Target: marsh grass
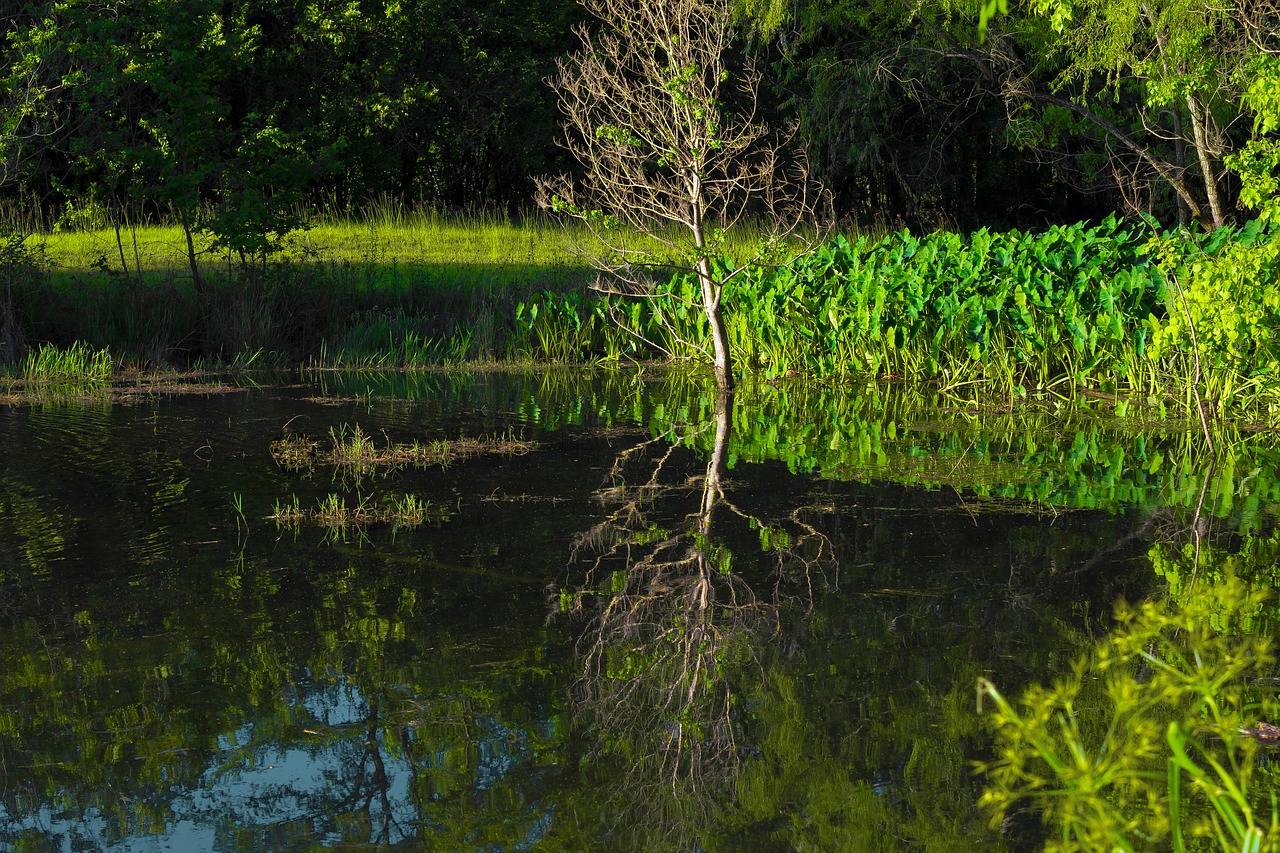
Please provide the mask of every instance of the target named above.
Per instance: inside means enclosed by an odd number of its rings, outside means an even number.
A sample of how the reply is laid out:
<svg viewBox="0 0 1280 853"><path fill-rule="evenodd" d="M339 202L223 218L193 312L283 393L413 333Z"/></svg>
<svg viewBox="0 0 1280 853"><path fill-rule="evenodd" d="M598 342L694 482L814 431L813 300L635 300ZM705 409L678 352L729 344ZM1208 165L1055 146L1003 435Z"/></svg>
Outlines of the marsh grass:
<svg viewBox="0 0 1280 853"><path fill-rule="evenodd" d="M110 378L113 368L113 360L108 350L98 350L78 341L65 348L45 344L29 353L22 367L22 376L25 381L56 384L71 383L86 385L103 385Z"/></svg>
<svg viewBox="0 0 1280 853"><path fill-rule="evenodd" d="M48 403L64 399L105 397L115 368L110 352L97 349L78 341L65 348L45 344L29 352L16 373L4 378L4 398L29 402Z"/></svg>
<svg viewBox="0 0 1280 853"><path fill-rule="evenodd" d="M295 494L289 502L277 502L269 519L275 523L278 529L296 530L305 524L315 524L344 539L347 532L363 530L375 525L389 524L398 529L412 529L429 522L433 523L446 520L452 515L448 507L435 505L414 495L389 496L379 503L367 496L357 496L354 504L349 504L342 495L331 493L319 500L314 508L303 507Z"/></svg>
<svg viewBox="0 0 1280 853"><path fill-rule="evenodd" d="M342 425L330 430L328 447L322 450L320 442L299 434L290 434L272 443L271 452L278 465L293 470L309 470L319 466L332 466L342 478L359 480L363 476L392 471L404 467L446 466L458 460L488 455L516 456L525 454L536 448L537 444L510 436L501 436L401 443L387 441L380 446L358 426Z"/></svg>
<svg viewBox="0 0 1280 853"><path fill-rule="evenodd" d="M928 382L963 397L981 392L990 400L1055 400L1098 391L1185 413L1205 403L1208 415L1271 420L1280 406L1279 314L1270 284L1280 266L1280 238L1258 226L1201 237L1165 233L1112 219L1096 226L1062 226L1041 234L978 231L971 235L895 233L831 241L790 264L755 268L726 291L730 347L744 372L772 380L793 376ZM414 211L385 200L358 217L315 217L269 263L253 265L205 250L201 257L203 287L191 283L180 229L159 227L70 231L35 236L31 253L44 267L28 265L5 287L24 341L109 347L122 362L146 366L180 363L212 368L303 364L315 369L422 370L465 363L618 363L666 360L705 362L706 322L696 310L697 286L688 276L673 276L656 244L635 246L653 251L655 294L640 300L591 292L597 275L582 261L596 249L588 232L535 215L521 218ZM1169 276L1185 280L1190 313L1206 345L1194 360L1167 296ZM729 234L722 249L728 257L754 257L762 229L747 227Z"/></svg>

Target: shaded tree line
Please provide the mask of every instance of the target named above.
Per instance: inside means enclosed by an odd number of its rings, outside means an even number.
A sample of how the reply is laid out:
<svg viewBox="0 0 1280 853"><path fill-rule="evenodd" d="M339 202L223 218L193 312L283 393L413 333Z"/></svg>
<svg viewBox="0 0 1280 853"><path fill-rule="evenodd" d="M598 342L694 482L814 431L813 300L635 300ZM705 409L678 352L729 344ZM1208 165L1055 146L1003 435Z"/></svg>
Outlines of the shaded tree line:
<svg viewBox="0 0 1280 853"><path fill-rule="evenodd" d="M536 176L573 168L559 144L561 117L547 79L577 43L571 27L590 18L575 0L326 0L194 0L190 3L53 1L13 3L0 16L3 29L4 191L11 205L36 205L67 220L167 216L237 252L266 251L300 209L357 210L382 197L455 209L530 209ZM1109 209L1151 213L1166 222L1222 224L1240 216L1239 200L1256 207L1276 180L1273 107L1277 16L1270 2L1207 3L1203 0L1091 0L1070 5L1044 0L1006 10L979 36L982 4L971 1L739 0L740 51L762 71L763 114L775 125L796 120L816 176L833 192L837 214L862 224L903 222L919 226L1031 225L1096 216Z"/></svg>
<svg viewBox="0 0 1280 853"><path fill-rule="evenodd" d="M23 70L37 67L51 87L39 94L38 152L25 157L8 190L63 212L67 203L182 218L202 205L211 209L203 222L216 235L244 232L234 218L273 221L300 203L341 209L359 208L382 196L454 207L519 204L531 194L530 175L550 168L557 125L553 95L542 82L570 42L569 27L582 16L575 4L558 0L303 2L296 0L201 0L178 4L154 0L125 4L62 0L28 5L4 18L8 100L18 101Z"/></svg>

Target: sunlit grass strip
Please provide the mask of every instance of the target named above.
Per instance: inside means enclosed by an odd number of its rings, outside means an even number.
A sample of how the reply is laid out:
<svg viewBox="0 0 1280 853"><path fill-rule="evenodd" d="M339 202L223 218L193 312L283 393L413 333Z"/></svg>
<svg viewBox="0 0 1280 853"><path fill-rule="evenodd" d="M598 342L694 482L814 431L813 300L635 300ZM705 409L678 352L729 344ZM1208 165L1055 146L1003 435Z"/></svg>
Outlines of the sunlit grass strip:
<svg viewBox="0 0 1280 853"><path fill-rule="evenodd" d="M283 467L293 469L307 469L322 465L335 467L345 474L370 474L379 470L412 467L446 466L458 460L487 455L517 456L526 454L536 448L536 443L507 436L502 436L401 443L388 442L380 446L358 426L342 425L330 430L328 447L321 450L321 443L301 434L291 434L272 443L271 450L274 460Z"/></svg>
<svg viewBox="0 0 1280 853"><path fill-rule="evenodd" d="M408 210L392 203L353 217L312 216L310 227L287 236L277 258L284 261L329 262L385 266L567 267L581 268L597 244L589 231L576 224L558 222L537 214L516 218L467 214L457 215L431 210ZM120 270L123 262L131 273L182 270L188 266L187 247L182 229L176 225L151 225L122 229L119 243L113 227L38 234L29 239L33 247L41 248L55 268L69 271ZM724 250L731 254L745 254L762 240L765 229L747 224L726 234ZM634 243L661 261L665 251L658 243L635 237ZM196 246L204 265L215 266L220 262L206 241Z"/></svg>
<svg viewBox="0 0 1280 853"><path fill-rule="evenodd" d="M295 495L289 503L277 502L269 518L281 529L296 529L304 524L314 524L333 531L359 530L380 524L390 524L397 528L416 528L426 523L446 520L452 515L448 507L434 505L413 495L394 496L382 504L375 504L367 497L359 497L354 505L348 504L343 496L332 493L318 501L314 508L303 507Z"/></svg>

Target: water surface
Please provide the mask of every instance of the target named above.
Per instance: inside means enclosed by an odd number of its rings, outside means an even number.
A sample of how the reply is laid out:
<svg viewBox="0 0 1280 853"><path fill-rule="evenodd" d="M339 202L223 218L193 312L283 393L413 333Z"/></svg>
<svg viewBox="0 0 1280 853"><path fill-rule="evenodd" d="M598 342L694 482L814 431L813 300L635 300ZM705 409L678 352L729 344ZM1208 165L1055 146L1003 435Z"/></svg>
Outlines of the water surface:
<svg viewBox="0 0 1280 853"><path fill-rule="evenodd" d="M991 743L975 707L975 679L985 675L1010 691L1061 672L1104 626L1115 599L1168 594L1185 530L1209 531L1225 549L1274 531L1274 453L1247 435L1219 465L1204 465L1186 428L1118 421L1110 413L1021 411L992 419L940 401L852 388L747 388L727 406L695 379L627 374L475 374L261 379L235 393L110 404L0 408L0 850L287 849L368 844L413 849L1035 849L1036 825L992 829L975 804L981 784L971 769ZM292 432L326 443L331 428L359 425L377 444L507 435L536 443L532 451L355 475L327 466L291 471L272 458L272 442ZM345 531L271 521L277 503L314 507L328 495L376 506L410 494L432 505L435 519L417 529L389 523Z"/></svg>

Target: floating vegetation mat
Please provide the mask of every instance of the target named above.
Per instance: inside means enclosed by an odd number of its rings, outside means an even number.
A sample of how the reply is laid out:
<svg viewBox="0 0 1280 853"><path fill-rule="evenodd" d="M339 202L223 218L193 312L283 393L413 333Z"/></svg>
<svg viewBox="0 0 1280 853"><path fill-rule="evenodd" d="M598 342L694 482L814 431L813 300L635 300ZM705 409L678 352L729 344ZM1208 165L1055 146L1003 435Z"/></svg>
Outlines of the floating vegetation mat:
<svg viewBox="0 0 1280 853"><path fill-rule="evenodd" d="M297 529L305 523L318 525L339 534L349 530L359 530L378 524L391 524L398 528L416 528L426 523L446 520L451 514L448 507L436 505L408 494L401 497L393 497L379 504L366 497L358 498L354 505L349 505L341 495L330 494L318 502L315 508L304 508L295 495L290 503L277 503L272 514L267 517L283 529Z"/></svg>
<svg viewBox="0 0 1280 853"><path fill-rule="evenodd" d="M335 466L345 475L359 476L377 471L408 466L421 468L435 465L444 466L461 459L494 454L512 456L525 454L536 448L536 443L517 439L511 436L473 438L403 443L388 442L380 446L358 426L350 427L345 425L330 430L328 449L321 449L321 442L302 434L289 434L271 444L272 457L283 467L294 470L314 468L319 465Z"/></svg>

